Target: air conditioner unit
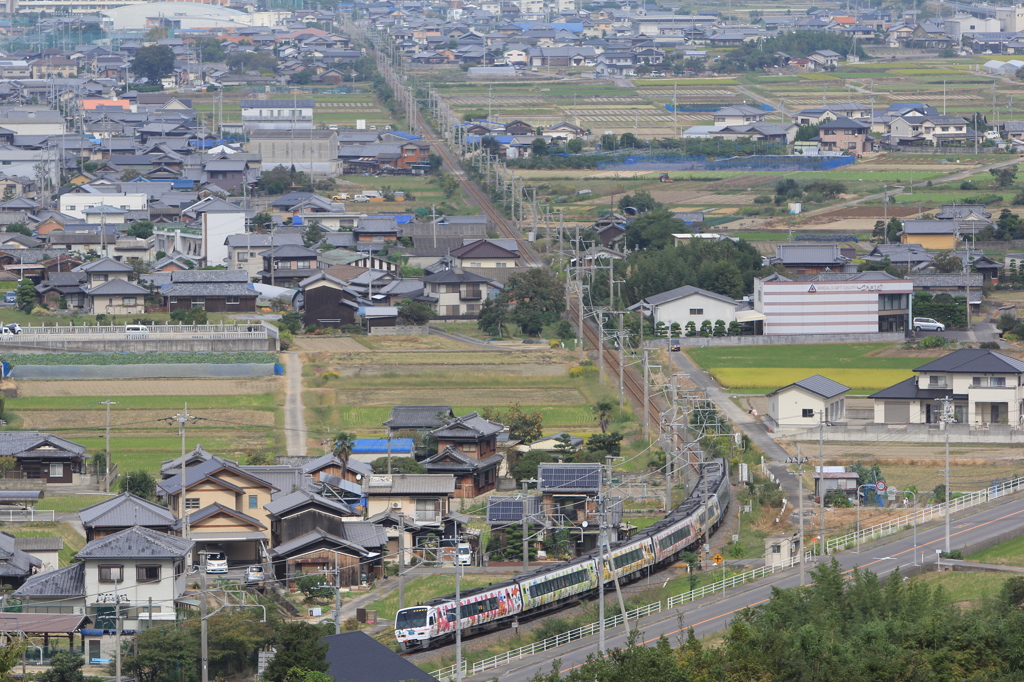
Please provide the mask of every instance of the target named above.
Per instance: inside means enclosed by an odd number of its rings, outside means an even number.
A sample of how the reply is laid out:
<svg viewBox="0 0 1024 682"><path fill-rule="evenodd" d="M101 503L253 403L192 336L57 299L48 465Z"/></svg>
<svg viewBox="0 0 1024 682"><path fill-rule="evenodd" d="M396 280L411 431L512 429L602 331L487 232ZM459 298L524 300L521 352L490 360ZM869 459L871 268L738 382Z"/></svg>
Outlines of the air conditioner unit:
<svg viewBox="0 0 1024 682"><path fill-rule="evenodd" d="M391 508L394 509L400 509L402 508L402 504L400 501L396 501L391 503Z"/></svg>

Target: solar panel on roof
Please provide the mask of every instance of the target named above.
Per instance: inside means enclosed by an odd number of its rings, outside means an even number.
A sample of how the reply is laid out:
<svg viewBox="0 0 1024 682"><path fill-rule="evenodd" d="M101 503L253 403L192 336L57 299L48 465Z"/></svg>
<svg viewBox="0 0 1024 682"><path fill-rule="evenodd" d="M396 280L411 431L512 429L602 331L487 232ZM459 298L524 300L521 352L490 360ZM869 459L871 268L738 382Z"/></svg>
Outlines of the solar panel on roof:
<svg viewBox="0 0 1024 682"><path fill-rule="evenodd" d="M496 499L492 497L488 500L487 519L487 523L504 523L521 521L523 516L523 500L519 499Z"/></svg>
<svg viewBox="0 0 1024 682"><path fill-rule="evenodd" d="M563 466L555 467L542 465L539 469L540 487L545 490L557 489L568 490L590 490L599 491L601 483L601 465L581 466Z"/></svg>

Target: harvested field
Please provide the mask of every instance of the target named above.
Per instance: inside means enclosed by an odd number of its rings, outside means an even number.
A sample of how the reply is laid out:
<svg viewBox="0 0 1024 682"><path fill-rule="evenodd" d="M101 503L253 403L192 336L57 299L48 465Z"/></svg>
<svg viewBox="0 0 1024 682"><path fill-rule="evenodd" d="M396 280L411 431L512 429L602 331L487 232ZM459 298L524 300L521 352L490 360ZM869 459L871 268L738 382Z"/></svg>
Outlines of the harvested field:
<svg viewBox="0 0 1024 682"><path fill-rule="evenodd" d="M487 366L493 370L500 371L510 365L533 365L553 363L565 370L564 362L569 354L563 351L484 351L435 352L425 351L417 352L361 353L355 356L347 357L343 354L332 354L328 352L320 352L305 356L304 362L319 365L331 365L333 370L352 363L357 363L364 367L383 367L401 365L403 374L415 371L413 367L433 365L434 369L447 368L452 365L466 365Z"/></svg>
<svg viewBox="0 0 1024 682"><path fill-rule="evenodd" d="M262 377L251 379L182 379L119 381L17 381L17 388L19 397L82 397L169 395L254 395L272 393L283 389L283 378L271 377Z"/></svg>
<svg viewBox="0 0 1024 682"><path fill-rule="evenodd" d="M368 347L361 344L353 338L347 337L324 338L301 336L297 336L294 342L297 349L309 352L349 352L368 351Z"/></svg>
<svg viewBox="0 0 1024 682"><path fill-rule="evenodd" d="M346 402L354 405L373 406L455 404L506 406L514 402L534 405L547 404L574 405L588 402L578 390L570 389L521 389L496 387L492 389L463 388L434 392L417 389L393 389L353 390L345 391Z"/></svg>
<svg viewBox="0 0 1024 682"><path fill-rule="evenodd" d="M501 373L565 377L566 369L560 365L551 365L529 364L506 365L497 371ZM337 371L341 377L378 376L387 375L394 372L394 367L382 364L378 365L358 365L340 364L327 371ZM463 372L473 372L479 370L480 364L460 364L445 365L445 372L457 374ZM437 371L437 365L402 365L402 371L411 373Z"/></svg>
<svg viewBox="0 0 1024 682"><path fill-rule="evenodd" d="M105 410L83 410L79 411L57 410L27 410L19 412L22 428L44 431L58 429L105 429ZM273 412L258 410L216 409L203 411L204 420L189 428L223 428L225 422L239 426L270 427L274 426L274 416ZM149 428L167 418L168 414L167 410L138 410L122 411L118 410L111 413L111 428L123 430L137 428Z"/></svg>

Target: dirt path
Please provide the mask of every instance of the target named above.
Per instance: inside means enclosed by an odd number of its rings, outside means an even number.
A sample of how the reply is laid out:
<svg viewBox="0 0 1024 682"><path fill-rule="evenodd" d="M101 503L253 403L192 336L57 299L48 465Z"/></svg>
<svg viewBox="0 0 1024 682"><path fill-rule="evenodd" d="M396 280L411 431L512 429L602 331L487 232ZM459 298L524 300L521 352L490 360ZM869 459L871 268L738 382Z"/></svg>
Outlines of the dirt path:
<svg viewBox="0 0 1024 682"><path fill-rule="evenodd" d="M17 381L18 397L72 397L95 396L210 395L260 395L280 390L280 379L271 377L249 379L181 379L118 381L91 380L73 381Z"/></svg>
<svg viewBox="0 0 1024 682"><path fill-rule="evenodd" d="M285 426L287 453L290 457L301 457L306 455L307 430L304 415L304 407L302 399L302 362L299 352L288 352L286 356L286 375Z"/></svg>
<svg viewBox="0 0 1024 682"><path fill-rule="evenodd" d="M369 349L354 339L346 337L333 337L327 338L305 337L299 337L295 339L295 346L301 350L311 352L353 352L368 351Z"/></svg>

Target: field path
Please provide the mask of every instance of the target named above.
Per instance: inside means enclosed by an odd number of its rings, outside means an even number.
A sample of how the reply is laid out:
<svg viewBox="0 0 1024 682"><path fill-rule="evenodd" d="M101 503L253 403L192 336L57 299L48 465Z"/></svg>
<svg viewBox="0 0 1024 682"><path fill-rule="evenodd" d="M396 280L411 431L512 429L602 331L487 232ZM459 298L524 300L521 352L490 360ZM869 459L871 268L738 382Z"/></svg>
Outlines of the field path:
<svg viewBox="0 0 1024 682"><path fill-rule="evenodd" d="M284 416L287 450L288 457L302 457L306 455L306 449L307 431L304 416L304 406L302 398L303 385L302 378L302 362L299 352L290 352L286 354L286 391Z"/></svg>

